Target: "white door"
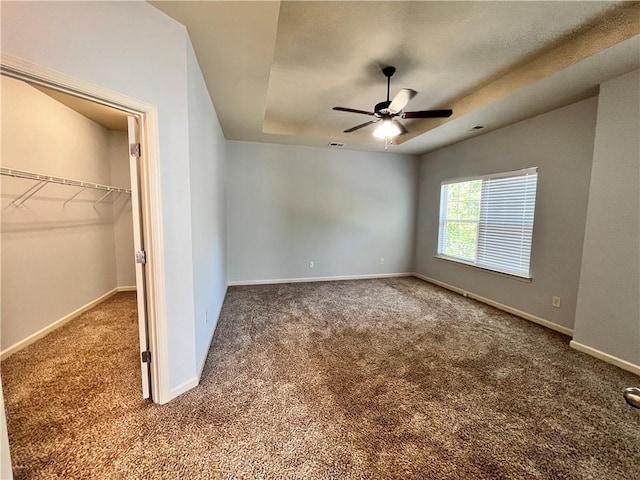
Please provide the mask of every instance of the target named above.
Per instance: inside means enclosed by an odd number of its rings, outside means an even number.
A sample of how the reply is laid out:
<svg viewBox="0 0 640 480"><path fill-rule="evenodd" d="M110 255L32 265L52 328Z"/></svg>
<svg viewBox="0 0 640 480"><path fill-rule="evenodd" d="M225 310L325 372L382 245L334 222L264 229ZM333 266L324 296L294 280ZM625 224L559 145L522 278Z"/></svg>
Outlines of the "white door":
<svg viewBox="0 0 640 480"><path fill-rule="evenodd" d="M139 119L134 116L128 116L128 129L131 183L131 194L133 225L134 245L136 264L135 270L136 275L137 304L140 347L140 355L143 398L147 399L151 397L151 375L150 364L151 360L146 305L145 274L146 256L143 233L140 188L140 136Z"/></svg>

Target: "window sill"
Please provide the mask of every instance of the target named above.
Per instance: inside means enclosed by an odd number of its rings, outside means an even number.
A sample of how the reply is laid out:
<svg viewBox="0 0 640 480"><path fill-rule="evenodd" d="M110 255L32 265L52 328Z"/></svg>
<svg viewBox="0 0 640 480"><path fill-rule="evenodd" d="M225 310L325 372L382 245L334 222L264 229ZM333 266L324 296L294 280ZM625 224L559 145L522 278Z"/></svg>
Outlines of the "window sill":
<svg viewBox="0 0 640 480"><path fill-rule="evenodd" d="M505 277L513 279L519 281L527 283L532 283L532 277L525 277L501 272L484 267L482 267L469 263L463 261L458 259L441 255L435 255L435 259L448 262L482 271L496 275Z"/></svg>

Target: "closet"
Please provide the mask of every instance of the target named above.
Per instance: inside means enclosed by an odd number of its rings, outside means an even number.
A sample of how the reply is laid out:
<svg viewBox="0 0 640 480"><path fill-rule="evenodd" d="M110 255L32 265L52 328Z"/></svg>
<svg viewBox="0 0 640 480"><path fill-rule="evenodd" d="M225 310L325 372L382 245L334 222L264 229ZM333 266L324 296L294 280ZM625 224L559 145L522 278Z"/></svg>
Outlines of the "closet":
<svg viewBox="0 0 640 480"><path fill-rule="evenodd" d="M126 113L2 75L1 215L1 347L3 359L59 326L79 311L119 291L134 291L136 285L127 121Z"/></svg>

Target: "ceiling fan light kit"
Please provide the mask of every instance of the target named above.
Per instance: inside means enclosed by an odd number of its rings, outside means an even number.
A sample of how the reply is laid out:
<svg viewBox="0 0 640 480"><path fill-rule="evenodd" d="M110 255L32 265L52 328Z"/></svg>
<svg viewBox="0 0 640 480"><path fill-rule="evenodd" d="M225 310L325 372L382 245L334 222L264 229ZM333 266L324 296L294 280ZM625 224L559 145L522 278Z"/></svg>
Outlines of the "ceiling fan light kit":
<svg viewBox="0 0 640 480"><path fill-rule="evenodd" d="M375 105L373 112L343 107L333 107L333 110L367 115L375 117L371 120L346 130L343 133L350 133L381 121L383 122L373 131L374 136L381 139L385 139L385 150L388 143L395 137L409 132L395 117L410 119L417 118L446 118L452 115L453 111L449 109L441 110L429 110L409 112L402 112L407 103L418 93L414 90L410 89L401 89L391 101L390 98L390 82L391 76L396 72L396 68L392 66L388 66L381 69L387 80L387 97L386 101L380 102Z"/></svg>
<svg viewBox="0 0 640 480"><path fill-rule="evenodd" d="M383 122L375 129L373 133L375 137L382 139L396 137L402 133L399 127L396 123L391 120L383 120Z"/></svg>

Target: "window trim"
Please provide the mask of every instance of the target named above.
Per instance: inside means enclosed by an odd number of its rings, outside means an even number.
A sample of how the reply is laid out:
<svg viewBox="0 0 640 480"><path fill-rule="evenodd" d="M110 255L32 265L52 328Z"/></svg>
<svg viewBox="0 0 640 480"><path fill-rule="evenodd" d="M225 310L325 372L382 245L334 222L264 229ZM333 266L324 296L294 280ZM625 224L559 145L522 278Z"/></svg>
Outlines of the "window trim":
<svg viewBox="0 0 640 480"><path fill-rule="evenodd" d="M438 235L436 245L436 254L434 258L473 268L479 270L525 282L531 282L533 278L531 270L531 253L529 259L529 275L522 275L505 272L471 262L461 258L449 256L439 252L440 246L441 220L442 204L442 187L453 184L462 183L476 180L495 179L510 177L523 176L538 173L538 167L528 167L522 169L483 175L463 177L445 180L440 183L440 203L438 211ZM533 230L530 237L533 241Z"/></svg>
<svg viewBox="0 0 640 480"><path fill-rule="evenodd" d="M475 180L494 179L515 176L519 176L529 174L537 173L539 167L529 167L521 169L505 172L501 172L493 174L489 174L454 178L447 180L441 181L441 186L453 184L466 182Z"/></svg>
<svg viewBox="0 0 640 480"><path fill-rule="evenodd" d="M527 283L531 283L533 281L533 277L531 274L528 276L522 276L503 272L486 267L481 266L453 257L447 256L443 254L437 254L433 256L435 259L471 268L504 277Z"/></svg>

